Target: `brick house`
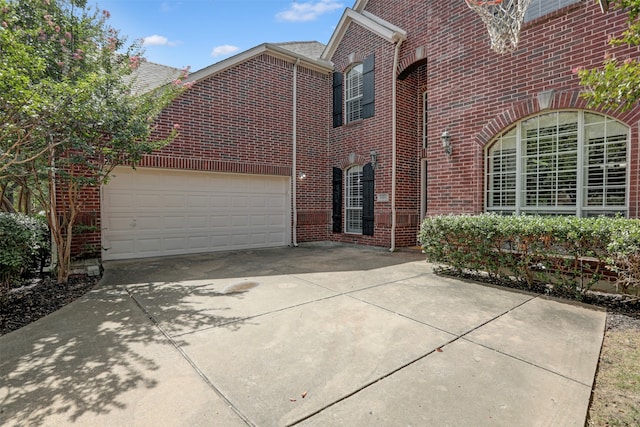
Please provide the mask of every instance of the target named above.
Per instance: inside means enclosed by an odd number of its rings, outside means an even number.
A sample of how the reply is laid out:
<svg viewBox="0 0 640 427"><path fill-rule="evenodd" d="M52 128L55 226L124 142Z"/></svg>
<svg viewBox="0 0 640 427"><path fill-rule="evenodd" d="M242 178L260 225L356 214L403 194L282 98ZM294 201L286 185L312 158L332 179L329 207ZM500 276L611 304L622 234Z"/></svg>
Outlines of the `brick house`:
<svg viewBox="0 0 640 427"><path fill-rule="evenodd" d="M615 11L603 16L596 2L577 0L532 0L516 52L502 56L491 51L485 26L463 1L359 0L345 11L326 47L316 43L265 44L192 74L195 85L162 114L158 125L165 130L179 122L181 134L171 145L145 158L136 172L120 167L113 182L102 189L99 219L104 259L110 259L283 245L327 240L395 248L415 245L420 219L428 214L481 212L563 214L586 216L620 213L633 218L640 216L638 126L640 107L627 112L591 110L579 96L582 89L573 68L599 66L609 48L607 38L624 30L626 15ZM614 49L619 59L638 55L637 48ZM447 135L451 145L444 150L442 134Z"/></svg>

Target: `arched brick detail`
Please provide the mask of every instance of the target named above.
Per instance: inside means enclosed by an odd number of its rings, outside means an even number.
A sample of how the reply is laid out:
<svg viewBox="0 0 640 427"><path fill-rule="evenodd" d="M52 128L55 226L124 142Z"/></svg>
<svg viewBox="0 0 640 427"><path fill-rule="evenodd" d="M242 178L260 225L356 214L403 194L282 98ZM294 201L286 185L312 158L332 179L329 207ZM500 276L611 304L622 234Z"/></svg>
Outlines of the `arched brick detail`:
<svg viewBox="0 0 640 427"><path fill-rule="evenodd" d="M339 163L337 167L343 170L350 166L355 165L363 166L370 162L370 157L359 154L354 153L350 153L347 157L343 158Z"/></svg>
<svg viewBox="0 0 640 427"><path fill-rule="evenodd" d="M488 122L476 136L475 141L480 147L484 147L488 143L498 134L515 123L527 117L544 111L548 111L564 109L587 109L587 102L580 96L581 90L574 89L565 91L554 92L548 108L541 109L536 96L523 100L514 103L510 109L504 111Z"/></svg>
<svg viewBox="0 0 640 427"><path fill-rule="evenodd" d="M335 71L344 72L354 64L362 63L367 55L360 53L353 53L343 60L337 61L334 65Z"/></svg>
<svg viewBox="0 0 640 427"><path fill-rule="evenodd" d="M416 68L421 65L426 64L427 58L426 53L428 49L424 46L420 46L412 51L412 52L401 59L398 65L398 79L403 80Z"/></svg>

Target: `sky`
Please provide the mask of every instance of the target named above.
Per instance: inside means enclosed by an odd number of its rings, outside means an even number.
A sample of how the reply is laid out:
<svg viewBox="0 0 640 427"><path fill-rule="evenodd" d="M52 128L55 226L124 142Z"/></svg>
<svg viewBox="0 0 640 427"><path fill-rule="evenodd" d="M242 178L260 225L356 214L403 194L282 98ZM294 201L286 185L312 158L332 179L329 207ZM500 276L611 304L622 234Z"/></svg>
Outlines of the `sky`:
<svg viewBox="0 0 640 427"><path fill-rule="evenodd" d="M126 36L129 42L140 39L144 40L145 56L149 61L178 68L189 66L193 72L266 42L273 43L295 41L316 41L327 44L346 7L352 7L356 0L140 0L92 0L99 9L109 11L111 16L108 22L111 26L121 31L121 35Z"/></svg>

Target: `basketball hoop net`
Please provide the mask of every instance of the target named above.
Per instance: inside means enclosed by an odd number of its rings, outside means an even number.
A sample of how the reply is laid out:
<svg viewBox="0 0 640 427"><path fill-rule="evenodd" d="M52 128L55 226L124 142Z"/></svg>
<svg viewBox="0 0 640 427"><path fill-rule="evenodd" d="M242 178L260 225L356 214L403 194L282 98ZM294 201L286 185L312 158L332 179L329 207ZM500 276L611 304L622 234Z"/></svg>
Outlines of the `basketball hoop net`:
<svg viewBox="0 0 640 427"><path fill-rule="evenodd" d="M491 47L496 53L503 54L511 52L515 50L518 44L520 31L524 17L531 0L465 0L468 6L479 15L486 26L491 40Z"/></svg>

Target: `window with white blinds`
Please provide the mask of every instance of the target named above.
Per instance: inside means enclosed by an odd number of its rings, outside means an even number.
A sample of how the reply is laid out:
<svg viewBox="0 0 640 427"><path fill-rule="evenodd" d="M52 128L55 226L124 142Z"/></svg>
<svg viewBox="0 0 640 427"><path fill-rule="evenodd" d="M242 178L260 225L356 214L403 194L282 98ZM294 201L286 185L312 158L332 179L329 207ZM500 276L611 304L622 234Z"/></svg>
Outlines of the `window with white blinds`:
<svg viewBox="0 0 640 427"><path fill-rule="evenodd" d="M363 171L361 166L356 165L349 168L346 172L345 195L345 207L346 225L345 229L347 233L356 233L361 234L363 226L362 218L363 202L363 187L362 183Z"/></svg>
<svg viewBox="0 0 640 427"><path fill-rule="evenodd" d="M498 137L488 148L486 158L486 210L504 213L522 213L591 216L616 213L627 214L627 156L629 136L629 128L621 123L602 115L580 111L564 111L539 115L520 122L514 127Z"/></svg>
<svg viewBox="0 0 640 427"><path fill-rule="evenodd" d="M363 64L358 64L352 68L346 73L345 84L345 99L346 121L347 123L362 119L363 77Z"/></svg>
<svg viewBox="0 0 640 427"><path fill-rule="evenodd" d="M583 0L531 0L530 5L525 15L524 22L529 22L550 13L567 6L576 3L578 3Z"/></svg>

